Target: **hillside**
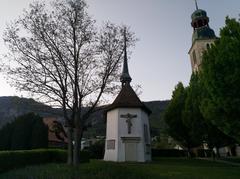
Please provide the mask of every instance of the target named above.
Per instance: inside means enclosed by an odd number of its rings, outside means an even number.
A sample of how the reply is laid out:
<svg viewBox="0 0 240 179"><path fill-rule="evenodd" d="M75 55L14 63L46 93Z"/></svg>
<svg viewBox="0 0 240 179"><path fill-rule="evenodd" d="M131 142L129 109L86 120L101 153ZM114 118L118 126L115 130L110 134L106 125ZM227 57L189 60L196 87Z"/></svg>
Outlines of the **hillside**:
<svg viewBox="0 0 240 179"><path fill-rule="evenodd" d="M11 97L0 97L0 128L7 123L13 121L15 117L30 112L34 112L38 114L43 117L61 117L60 113L60 109L56 109L41 103L34 101L36 100L25 98L15 97L9 96ZM158 135L160 131L162 134L167 127L162 118L163 112L169 102L170 101L152 101L150 102L145 102L145 105L153 112L150 116L150 121L151 131L152 135ZM98 135L105 135L105 120L103 112L104 107L100 107L98 111L92 115L89 121L88 129L86 131L84 135L86 137L92 137Z"/></svg>
<svg viewBox="0 0 240 179"><path fill-rule="evenodd" d="M22 98L14 96L8 96L4 97L0 97L0 128L7 123L11 122L16 117L23 114L30 112L34 112L44 117L47 116L55 116L57 111L50 107L46 105L35 101L36 100L26 98Z"/></svg>

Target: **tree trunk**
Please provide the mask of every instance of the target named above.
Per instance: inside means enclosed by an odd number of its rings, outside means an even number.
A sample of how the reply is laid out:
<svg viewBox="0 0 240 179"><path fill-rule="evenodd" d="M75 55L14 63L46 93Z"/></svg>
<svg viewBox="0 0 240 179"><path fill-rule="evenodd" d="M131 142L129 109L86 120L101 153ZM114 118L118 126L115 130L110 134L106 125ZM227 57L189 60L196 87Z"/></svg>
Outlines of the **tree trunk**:
<svg viewBox="0 0 240 179"><path fill-rule="evenodd" d="M82 133L82 129L77 127L74 130L74 143L73 158L73 163L74 165L78 165L80 162L80 157L81 143Z"/></svg>
<svg viewBox="0 0 240 179"><path fill-rule="evenodd" d="M212 147L211 149L210 147L212 159L215 160L216 156L215 152Z"/></svg>
<svg viewBox="0 0 240 179"><path fill-rule="evenodd" d="M189 146L187 149L187 157L190 158L191 158L191 152L190 154L191 148Z"/></svg>
<svg viewBox="0 0 240 179"><path fill-rule="evenodd" d="M217 158L220 158L219 147L216 147L216 154Z"/></svg>
<svg viewBox="0 0 240 179"><path fill-rule="evenodd" d="M72 165L73 163L73 142L72 144L73 138L73 131L72 127L68 127L67 133L68 139L68 154L67 163L68 165Z"/></svg>

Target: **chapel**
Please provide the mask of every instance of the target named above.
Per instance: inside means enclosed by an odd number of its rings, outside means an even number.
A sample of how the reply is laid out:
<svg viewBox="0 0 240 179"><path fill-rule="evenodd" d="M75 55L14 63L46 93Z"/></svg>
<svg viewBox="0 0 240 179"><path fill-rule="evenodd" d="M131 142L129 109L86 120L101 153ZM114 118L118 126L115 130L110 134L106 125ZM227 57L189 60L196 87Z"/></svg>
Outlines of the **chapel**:
<svg viewBox="0 0 240 179"><path fill-rule="evenodd" d="M141 101L131 86L132 79L130 76L128 68L126 32L124 35L125 46L124 44L124 55L123 70L120 79L122 87L120 92L112 104L107 108L106 113L106 135L105 150L104 161L126 162L124 161L133 162L142 162L151 161L151 142L149 122L149 116L151 112Z"/></svg>

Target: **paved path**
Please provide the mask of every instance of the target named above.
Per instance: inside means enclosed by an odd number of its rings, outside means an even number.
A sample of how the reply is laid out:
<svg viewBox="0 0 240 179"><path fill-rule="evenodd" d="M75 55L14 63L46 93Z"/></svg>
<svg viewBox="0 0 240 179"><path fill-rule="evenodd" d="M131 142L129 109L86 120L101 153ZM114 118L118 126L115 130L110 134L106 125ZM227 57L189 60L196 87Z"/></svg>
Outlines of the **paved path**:
<svg viewBox="0 0 240 179"><path fill-rule="evenodd" d="M208 158L200 158L198 159L204 160L213 161L221 163L223 163L235 166L239 166L240 168L240 163L232 162L219 159L215 159L215 160Z"/></svg>

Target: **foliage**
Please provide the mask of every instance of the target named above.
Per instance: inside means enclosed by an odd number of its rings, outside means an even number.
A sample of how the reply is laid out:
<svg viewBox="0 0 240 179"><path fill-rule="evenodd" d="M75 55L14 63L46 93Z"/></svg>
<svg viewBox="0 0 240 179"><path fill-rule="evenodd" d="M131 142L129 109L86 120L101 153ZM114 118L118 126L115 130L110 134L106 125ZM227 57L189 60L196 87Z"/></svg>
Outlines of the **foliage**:
<svg viewBox="0 0 240 179"><path fill-rule="evenodd" d="M182 85L178 85L173 94L173 96L169 106L166 112L166 121L169 125L170 129L170 135L181 143L186 142L179 136L183 136L183 132L178 130L178 127L189 132L188 134L194 143L200 145L207 143L210 150L216 147L218 155L218 148L228 145L233 145L236 141L240 142L240 107L240 94L239 96L240 87L240 23L234 19L226 18L226 26L221 30L220 37L204 54L200 72L195 72L193 73L188 87L184 89Z"/></svg>
<svg viewBox="0 0 240 179"><path fill-rule="evenodd" d="M39 116L33 113L30 113L17 117L15 121L3 127L0 131L1 138L0 143L0 149L3 150L24 150L36 148L47 148L48 146L48 128L43 122L42 118Z"/></svg>
<svg viewBox="0 0 240 179"><path fill-rule="evenodd" d="M8 151L1 151L0 154L0 172L3 172L7 170L18 168L31 165L37 165L45 163L54 163L52 162L62 163L66 161L67 157L67 153L65 150L55 149L37 149L33 150L28 150ZM82 156L81 158L81 162L88 162L89 158L89 156L87 152L81 152Z"/></svg>
<svg viewBox="0 0 240 179"><path fill-rule="evenodd" d="M202 115L199 108L201 102L202 94L203 92L200 84L198 79L198 75L193 73L190 82L189 87L186 88L186 97L184 106L183 111L183 121L186 126L190 129L189 131L189 135L193 137L198 143L200 145L203 143L206 132L206 124Z"/></svg>
<svg viewBox="0 0 240 179"><path fill-rule="evenodd" d="M50 8L43 2L33 2L30 6L29 10L25 10L22 16L13 23L9 25L5 32L4 40L10 51L10 55L7 60L14 60L5 66L6 72L12 83L17 89L33 93L36 98L40 98L49 104L61 106L66 123L68 127L68 138L70 142L68 144L69 154L68 163L78 164L79 160L79 152L83 131L87 125L87 120L106 94L112 94L117 88L117 82L121 62L123 57L123 52L124 42L123 33L126 34L128 47L134 45L136 39L126 26L118 26L109 22L105 23L101 28L97 28L94 19L87 14L87 3L83 0L53 0L50 4ZM87 107L84 111L83 106ZM74 147L72 144L74 140Z"/></svg>
<svg viewBox="0 0 240 179"><path fill-rule="evenodd" d="M96 142L88 148L85 150L89 152L91 160L92 159L103 159L104 155L105 147L105 140L100 140Z"/></svg>
<svg viewBox="0 0 240 179"><path fill-rule="evenodd" d="M120 179L124 178L129 179L140 179L144 178L149 179L159 179L163 178L176 179L189 178L193 179L206 178L217 179L221 178L222 179L228 178L235 179L239 179L240 171L238 167L234 167L230 165L219 163L213 161L189 159L159 158L158 160L151 163L144 164L134 163L121 163L105 162L97 160L91 161L90 163L86 163L76 167L72 167L62 164L50 164L39 166L32 166L21 169L10 171L8 173L4 173L0 175L1 178L47 178L58 179L73 178L80 179L78 178L91 179Z"/></svg>
<svg viewBox="0 0 240 179"><path fill-rule="evenodd" d="M193 73L190 81L189 86L187 89L187 97L185 102L184 115L184 121L186 125L190 128L191 128L191 136L198 140L200 144L204 143L204 142L208 144L208 148L212 150L215 146L216 148L218 153L218 148L222 147L227 145L234 144L234 140L230 137L226 135L221 131L214 125L211 122L204 118L202 113L200 109L201 105L203 99L208 95L203 83L200 79L198 73Z"/></svg>
<svg viewBox="0 0 240 179"><path fill-rule="evenodd" d="M164 117L165 121L168 125L168 131L169 135L179 142L185 147L189 150L193 147L198 146L199 144L199 140L195 138L195 137L191 135L191 128L187 126L184 122L183 116L183 112L185 104L186 96L186 90L183 85L182 83L178 83L178 84L173 92L172 98L165 112L165 116Z"/></svg>
<svg viewBox="0 0 240 179"><path fill-rule="evenodd" d="M177 142L175 142L169 135L163 134L158 135L160 136L154 136L154 138L152 138L151 145L152 148L155 149L170 149L174 148L177 144Z"/></svg>
<svg viewBox="0 0 240 179"><path fill-rule="evenodd" d="M226 18L226 26L220 30L220 37L217 41L204 55L202 65L201 75L201 79L206 89L208 95L204 98L201 106L201 110L204 117L226 134L230 136L235 138L240 143L240 95L240 49L240 22L234 19Z"/></svg>

